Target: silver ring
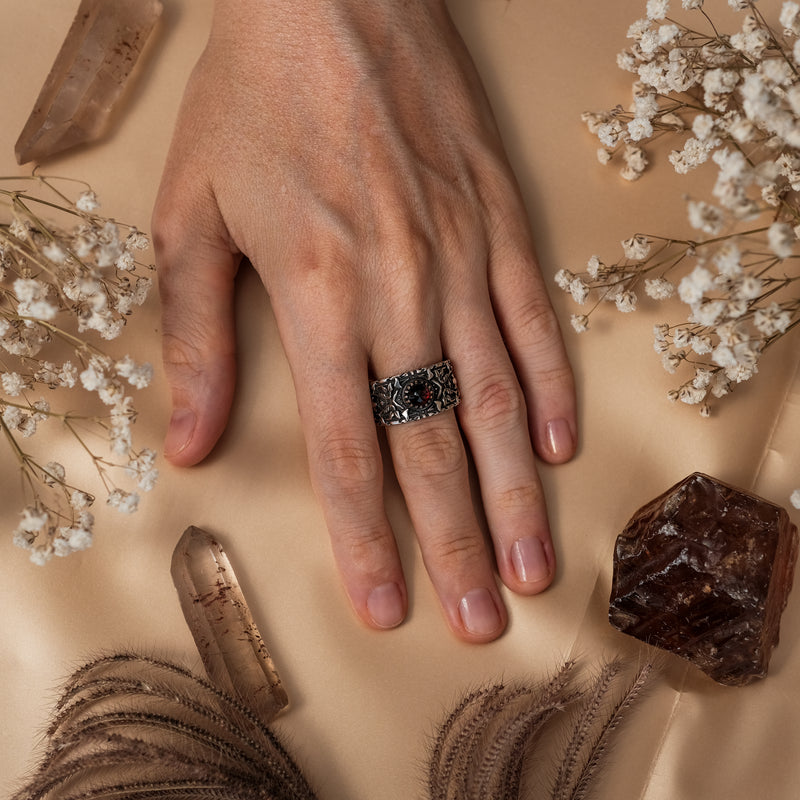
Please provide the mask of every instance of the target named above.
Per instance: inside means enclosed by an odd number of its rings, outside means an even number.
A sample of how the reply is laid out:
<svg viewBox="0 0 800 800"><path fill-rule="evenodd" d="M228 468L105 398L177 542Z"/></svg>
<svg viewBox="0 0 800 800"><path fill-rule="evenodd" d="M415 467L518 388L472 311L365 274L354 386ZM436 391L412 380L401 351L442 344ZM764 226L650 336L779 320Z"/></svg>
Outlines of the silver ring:
<svg viewBox="0 0 800 800"><path fill-rule="evenodd" d="M375 423L383 426L410 422L433 416L453 408L460 403L460 394L450 360L445 360L428 367L413 370L379 380L371 381L370 390Z"/></svg>

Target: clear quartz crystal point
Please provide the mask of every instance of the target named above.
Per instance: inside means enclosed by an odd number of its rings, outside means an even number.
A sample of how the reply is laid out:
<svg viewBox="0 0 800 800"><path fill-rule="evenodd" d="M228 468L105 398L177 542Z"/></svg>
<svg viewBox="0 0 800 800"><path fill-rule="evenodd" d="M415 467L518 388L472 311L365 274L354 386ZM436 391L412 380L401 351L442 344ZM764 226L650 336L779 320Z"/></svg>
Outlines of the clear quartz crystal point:
<svg viewBox="0 0 800 800"><path fill-rule="evenodd" d="M103 133L110 114L144 46L162 11L162 0L81 0L80 6L27 122L15 146L15 154L19 164L44 158L76 145L96 139Z"/></svg>
<svg viewBox="0 0 800 800"><path fill-rule="evenodd" d="M192 526L184 532L173 553L171 571L186 621L193 635L209 679L219 688L236 697L255 712L264 724L269 724L289 702L280 678L254 621L228 557L217 540L203 529Z"/></svg>

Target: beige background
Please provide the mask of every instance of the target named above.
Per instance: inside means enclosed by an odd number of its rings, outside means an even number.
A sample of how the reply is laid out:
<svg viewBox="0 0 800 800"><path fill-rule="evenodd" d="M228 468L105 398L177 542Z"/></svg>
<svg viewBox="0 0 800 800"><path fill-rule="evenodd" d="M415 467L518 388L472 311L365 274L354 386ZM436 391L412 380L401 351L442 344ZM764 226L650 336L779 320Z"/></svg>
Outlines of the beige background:
<svg viewBox="0 0 800 800"><path fill-rule="evenodd" d="M0 477L0 622L0 790L7 792L25 771L59 682L84 656L131 646L198 664L168 573L171 549L188 523L204 527L222 536L293 701L281 724L322 800L420 799L426 739L461 690L486 680L540 675L572 652L592 663L629 645L604 622L614 537L638 506L692 471L700 469L784 503L800 479L800 384L797 337L765 357L760 378L723 404L714 418L702 421L692 408L670 406L663 398L670 383L649 343L657 311L599 323L591 336L566 333L581 393L582 446L574 463L543 469L561 566L555 586L536 599L507 596L512 620L507 634L491 646L466 646L447 636L396 486L388 484L387 499L409 578L412 606L407 624L383 635L366 630L353 617L334 570L324 527L307 478L305 456L290 379L266 296L252 274L242 274L239 306L242 377L230 427L211 459L186 472L162 464L162 482L132 519L99 512L96 545L84 553L37 568L10 542L19 506L15 468L3 455ZM593 141L579 121L581 111L628 103L630 80L613 62L629 23L643 14L644 0L540 2L536 0L454 0L451 8L484 77L527 199L544 271L549 277L562 265L578 269L594 251L615 258L619 241L637 231L671 234L685 226L680 197L687 184L665 166L633 186L596 164ZM662 800L795 798L800 780L797 723L800 718L800 592L794 592L768 680L746 689L725 689L670 661L664 679L630 722L602 796ZM47 172L90 179L111 215L147 227L178 101L209 27L211 0L164 0L165 14L145 65L111 134L102 143L52 160ZM13 146L78 5L64 0L0 0L0 174L24 174L13 159ZM162 377L140 400L139 442L159 444L169 411ZM159 363L158 311L155 297L128 343L136 356ZM553 297L564 321L573 309L561 295Z"/></svg>

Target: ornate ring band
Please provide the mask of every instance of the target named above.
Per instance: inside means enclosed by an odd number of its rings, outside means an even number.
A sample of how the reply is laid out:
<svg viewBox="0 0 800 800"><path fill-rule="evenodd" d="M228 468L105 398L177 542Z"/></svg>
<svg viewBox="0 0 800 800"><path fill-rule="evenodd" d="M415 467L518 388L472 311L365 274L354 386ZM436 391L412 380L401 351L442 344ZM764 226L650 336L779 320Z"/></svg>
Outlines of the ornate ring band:
<svg viewBox="0 0 800 800"><path fill-rule="evenodd" d="M457 406L460 401L460 394L450 360L445 360L431 366L413 370L397 375L370 382L370 390L374 417L376 424L385 426L420 420L444 412Z"/></svg>

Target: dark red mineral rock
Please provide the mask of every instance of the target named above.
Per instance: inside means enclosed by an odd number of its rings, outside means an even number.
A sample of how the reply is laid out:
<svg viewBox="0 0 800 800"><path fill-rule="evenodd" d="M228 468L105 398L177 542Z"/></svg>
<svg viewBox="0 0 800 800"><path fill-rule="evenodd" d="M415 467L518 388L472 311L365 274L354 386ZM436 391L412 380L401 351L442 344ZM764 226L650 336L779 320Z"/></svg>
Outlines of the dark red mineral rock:
<svg viewBox="0 0 800 800"><path fill-rule="evenodd" d="M771 653L778 642L780 619L791 589L798 548L798 532L784 509L757 496L696 472L638 510L616 541L609 622L620 631L685 658L722 684L743 685L766 675Z"/></svg>

